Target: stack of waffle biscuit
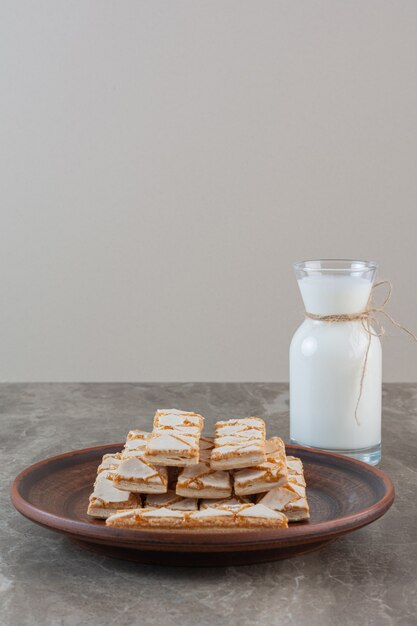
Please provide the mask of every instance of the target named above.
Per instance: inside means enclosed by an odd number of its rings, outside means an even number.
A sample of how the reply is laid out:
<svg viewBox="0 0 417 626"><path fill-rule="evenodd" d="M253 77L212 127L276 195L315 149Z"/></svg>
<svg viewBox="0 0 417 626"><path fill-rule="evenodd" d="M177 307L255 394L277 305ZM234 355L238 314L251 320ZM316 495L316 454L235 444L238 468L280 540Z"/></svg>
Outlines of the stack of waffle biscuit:
<svg viewBox="0 0 417 626"><path fill-rule="evenodd" d="M221 529L268 528L288 528L288 523L308 520L309 513L303 467L300 459L286 456L284 443L278 436L266 440L264 420L254 417L216 422L214 439L201 435L205 418L196 413L171 409L156 411L152 433L134 430L128 433L124 449L119 453L104 456L98 468L93 492L90 497L87 513L92 517L106 519L106 524L111 527L136 529L143 528L217 528Z"/></svg>

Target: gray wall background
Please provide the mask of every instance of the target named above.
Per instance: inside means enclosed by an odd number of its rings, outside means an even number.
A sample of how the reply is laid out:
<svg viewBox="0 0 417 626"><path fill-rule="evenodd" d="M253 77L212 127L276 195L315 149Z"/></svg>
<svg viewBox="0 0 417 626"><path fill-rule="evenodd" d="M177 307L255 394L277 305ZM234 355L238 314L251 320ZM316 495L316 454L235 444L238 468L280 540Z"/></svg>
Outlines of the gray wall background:
<svg viewBox="0 0 417 626"><path fill-rule="evenodd" d="M379 278L390 278L395 286L390 312L405 324L417 330L416 250L417 216L417 3L413 0L310 1L178 0L147 2L138 0L2 0L0 7L1 134L0 147L0 277L2 288L0 311L0 379L10 381L187 381L270 381L287 379L289 341L303 314L290 262L313 257L367 257L380 262ZM417 380L417 346L389 326L384 345L384 377L386 381Z"/></svg>

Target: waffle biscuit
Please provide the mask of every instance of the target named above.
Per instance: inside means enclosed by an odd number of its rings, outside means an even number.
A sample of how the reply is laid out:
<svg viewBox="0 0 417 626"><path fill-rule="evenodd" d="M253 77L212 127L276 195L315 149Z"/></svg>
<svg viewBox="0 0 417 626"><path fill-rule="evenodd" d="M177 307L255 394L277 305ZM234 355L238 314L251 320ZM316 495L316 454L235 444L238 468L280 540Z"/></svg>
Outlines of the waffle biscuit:
<svg viewBox="0 0 417 626"><path fill-rule="evenodd" d="M264 463L250 468L238 470L234 472L234 490L237 495L247 495L264 492L278 486L285 484L288 476L286 462L285 445L281 438L277 437L273 437L266 441L265 449L266 459Z"/></svg>
<svg viewBox="0 0 417 626"><path fill-rule="evenodd" d="M303 472L303 466L301 460L295 457L287 457L288 481L285 485L273 488L271 491L259 497L258 502L276 511L284 512L290 522L294 522L309 519L309 508L306 496L306 485Z"/></svg>
<svg viewBox="0 0 417 626"><path fill-rule="evenodd" d="M127 509L134 509L141 506L140 496L139 495L122 491L115 487L113 482L107 476L108 470L103 470L98 476L95 483L93 492L90 496L87 514L92 517L105 519L112 515L122 508Z"/></svg>
<svg viewBox="0 0 417 626"><path fill-rule="evenodd" d="M168 488L168 475L167 468L154 465L139 455L129 457L122 460L119 466L115 471L111 471L109 476L113 481L114 485L121 490L138 493L151 494L157 494L166 493Z"/></svg>
<svg viewBox="0 0 417 626"><path fill-rule="evenodd" d="M193 498L184 498L176 494L174 490L168 490L168 492L164 494L150 494L146 496L144 507L145 509L166 508L173 510L184 511L193 511L198 510L198 500Z"/></svg>
<svg viewBox="0 0 417 626"><path fill-rule="evenodd" d="M210 460L211 452L214 446L214 438L204 436L200 436L199 445L199 460Z"/></svg>
<svg viewBox="0 0 417 626"><path fill-rule="evenodd" d="M122 460L134 456L142 457L145 451L148 439L150 438L150 433L144 431L138 430L131 430L128 434L124 448L121 455Z"/></svg>
<svg viewBox="0 0 417 626"><path fill-rule="evenodd" d="M230 528L235 526L235 516L233 510L224 508L215 508L207 507L207 508L191 513L185 523L188 527L195 528L208 528L212 527L221 528Z"/></svg>
<svg viewBox="0 0 417 626"><path fill-rule="evenodd" d="M297 478L297 482L306 486L304 475L303 466L301 459L291 456L287 456L286 459L287 466L288 476Z"/></svg>
<svg viewBox="0 0 417 626"><path fill-rule="evenodd" d="M119 466L121 458L121 453L116 453L114 454L106 454L102 457L102 461L97 470L97 474L107 470L114 470Z"/></svg>
<svg viewBox="0 0 417 626"><path fill-rule="evenodd" d="M246 504L236 509L232 507L207 508L202 510L182 512L166 508L152 509L136 509L129 511L120 511L106 520L106 525L112 527L137 529L149 527L160 528L185 528L194 529L205 528L234 529L257 528L286 528L288 524L286 516L261 505Z"/></svg>
<svg viewBox="0 0 417 626"><path fill-rule="evenodd" d="M211 468L218 470L223 470L236 469L250 467L259 465L265 462L265 425L264 420L254 417L239 419L233 419L225 421L220 421L216 423L215 428L214 448L211 454Z"/></svg>
<svg viewBox="0 0 417 626"><path fill-rule="evenodd" d="M168 473L166 468L162 467L158 467L147 461L143 458L146 450L146 445L151 433L139 430L130 430L127 436L125 445L121 455L121 459L119 465L108 473L108 477L114 481L114 485L121 490L137 493L165 493L168 488Z"/></svg>
<svg viewBox="0 0 417 626"><path fill-rule="evenodd" d="M243 505L236 513L236 521L239 527L250 528L256 528L260 527L267 528L288 528L288 522L287 517L283 513L272 510L261 504L257 504L255 505Z"/></svg>
<svg viewBox="0 0 417 626"><path fill-rule="evenodd" d="M251 502L248 497L240 497L233 494L230 498L212 499L205 499L200 502L200 510L207 508L215 508L223 506L238 508L245 504L250 504Z"/></svg>
<svg viewBox="0 0 417 626"><path fill-rule="evenodd" d="M153 429L151 436L146 447L146 459L154 463L166 466L176 466L181 467L198 463L199 459L199 441L203 425L204 419L201 415L191 412L180 411L175 409L169 409L165 410L158 410L155 415Z"/></svg>
<svg viewBox="0 0 417 626"><path fill-rule="evenodd" d="M209 457L204 455L206 451L210 455L210 449L201 451L200 454L202 458L198 464L186 467L182 469L178 477L176 488L176 493L184 497L201 498L226 498L232 495L232 484L229 472L223 471L217 471L213 469L210 464Z"/></svg>
<svg viewBox="0 0 417 626"><path fill-rule="evenodd" d="M137 529L149 527L166 528L174 528L183 526L184 514L185 513L162 507L157 509L134 509L130 511L120 511L110 517L105 521L107 526L119 528L128 528Z"/></svg>

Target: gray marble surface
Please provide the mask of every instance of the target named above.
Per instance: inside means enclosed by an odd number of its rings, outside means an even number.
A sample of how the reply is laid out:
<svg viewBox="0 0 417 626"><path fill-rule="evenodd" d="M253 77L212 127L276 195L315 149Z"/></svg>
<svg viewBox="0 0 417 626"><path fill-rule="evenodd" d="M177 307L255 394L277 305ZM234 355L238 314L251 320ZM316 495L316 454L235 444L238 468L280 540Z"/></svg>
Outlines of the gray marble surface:
<svg viewBox="0 0 417 626"><path fill-rule="evenodd" d="M383 401L383 460L381 466L394 480L397 495L393 508L381 519L367 527L340 539L322 551L290 560L261 565L210 569L165 568L119 561L85 552L61 536L33 524L14 511L9 499L9 486L14 475L25 466L45 457L72 449L122 440L128 428L148 426L155 407L163 405L194 409L206 416L209 425L219 417L254 414L268 418L269 430L276 430L288 438L288 390L285 384L6 384L0 385L0 477L2 486L0 508L0 624L7 626L43 625L84 626L139 623L175 626L226 624L305 625L417 625L417 384L385 385Z"/></svg>

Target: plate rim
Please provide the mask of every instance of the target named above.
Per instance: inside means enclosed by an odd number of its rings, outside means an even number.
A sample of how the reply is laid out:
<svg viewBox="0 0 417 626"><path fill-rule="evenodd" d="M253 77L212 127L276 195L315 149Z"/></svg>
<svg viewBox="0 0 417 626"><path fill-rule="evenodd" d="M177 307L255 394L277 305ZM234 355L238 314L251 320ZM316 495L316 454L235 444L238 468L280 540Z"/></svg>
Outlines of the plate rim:
<svg viewBox="0 0 417 626"><path fill-rule="evenodd" d="M113 528L53 514L30 503L20 492L21 485L30 475L49 464L83 454L98 452L109 453L111 449L123 447L123 443L112 443L73 450L42 459L26 467L17 474L11 486L10 493L12 503L18 512L31 521L49 529L87 542L122 546L140 550L181 551L193 552L255 550L284 547L300 544L306 544L333 538L358 529L378 519L391 507L395 497L394 485L389 475L377 468L355 459L331 452L293 444L285 444L290 456L297 456L297 451L306 456L324 458L329 463L333 462L355 468L361 473L366 472L382 482L385 492L381 499L370 506L350 515L346 515L338 519L312 523L308 522L291 524L288 529L228 529L222 532L205 529L192 530L164 529L129 529Z"/></svg>

